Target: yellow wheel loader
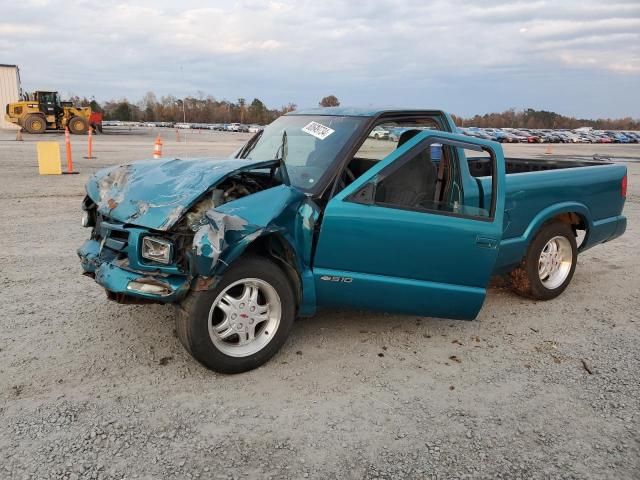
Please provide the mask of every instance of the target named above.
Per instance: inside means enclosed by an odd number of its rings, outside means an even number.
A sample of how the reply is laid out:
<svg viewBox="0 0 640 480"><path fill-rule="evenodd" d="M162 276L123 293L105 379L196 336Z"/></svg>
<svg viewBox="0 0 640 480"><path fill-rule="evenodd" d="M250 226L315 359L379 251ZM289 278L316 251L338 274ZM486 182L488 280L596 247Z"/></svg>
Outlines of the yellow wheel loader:
<svg viewBox="0 0 640 480"><path fill-rule="evenodd" d="M74 107L71 102L61 102L58 92L38 91L26 95L21 101L8 104L6 108L6 120L20 126L30 134L43 133L48 129L53 130L62 130L67 126L72 134L86 134L90 125L91 109L87 107Z"/></svg>

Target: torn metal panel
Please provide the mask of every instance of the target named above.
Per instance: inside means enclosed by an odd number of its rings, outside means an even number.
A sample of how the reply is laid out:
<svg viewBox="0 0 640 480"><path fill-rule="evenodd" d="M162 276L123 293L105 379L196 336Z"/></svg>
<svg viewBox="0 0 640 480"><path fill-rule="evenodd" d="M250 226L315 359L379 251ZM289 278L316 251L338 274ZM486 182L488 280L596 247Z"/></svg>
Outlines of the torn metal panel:
<svg viewBox="0 0 640 480"><path fill-rule="evenodd" d="M278 163L273 161L263 162L234 159L217 160L213 159L191 159L187 160L174 159L165 161L157 160L142 161L101 170L88 181L87 193L96 204L99 213L124 223L129 223L156 230L168 231L207 190L231 174L250 169L272 166Z"/></svg>
<svg viewBox="0 0 640 480"><path fill-rule="evenodd" d="M193 246L194 269L197 274L207 276L212 275L216 270L219 263L221 254L232 244L241 239L253 230L252 234L261 229L258 227L250 226L248 221L238 216L227 214L214 210L210 210L206 212L205 216L208 223L199 228L194 237Z"/></svg>
<svg viewBox="0 0 640 480"><path fill-rule="evenodd" d="M294 267L300 276L303 289L302 314L310 314L315 308L315 286L311 269L311 260L313 237L320 211L314 202L297 189L285 185L281 185L233 201L206 212L207 223L198 229L194 237L191 257L194 274L204 277L217 277L256 240L264 235L277 234L286 241L294 252Z"/></svg>
<svg viewBox="0 0 640 480"><path fill-rule="evenodd" d="M82 267L85 273L94 273L101 262L99 257L100 253L100 243L95 240L91 239L85 241L82 246L78 249L77 253L80 259Z"/></svg>
<svg viewBox="0 0 640 480"><path fill-rule="evenodd" d="M283 213L291 206L292 202L297 203L305 197L301 192L285 185L281 185L236 200L207 211L206 216L207 223L198 229L193 239L193 254L195 273L207 276L213 275L222 270L240 255L253 240L268 232L285 231L287 225L282 221Z"/></svg>
<svg viewBox="0 0 640 480"><path fill-rule="evenodd" d="M99 265L95 271L95 279L97 283L101 285L109 292L117 294L123 294L160 301L164 303L168 303L177 301L184 297L189 290L191 281L189 277L181 275L170 275L159 278L153 275L138 273L123 269L112 263L106 262ZM149 293L133 290L127 287L133 283L151 285L163 288L160 294Z"/></svg>
<svg viewBox="0 0 640 480"><path fill-rule="evenodd" d="M209 290L215 287L219 279L216 277L198 277L193 284L192 289L196 291L204 291Z"/></svg>

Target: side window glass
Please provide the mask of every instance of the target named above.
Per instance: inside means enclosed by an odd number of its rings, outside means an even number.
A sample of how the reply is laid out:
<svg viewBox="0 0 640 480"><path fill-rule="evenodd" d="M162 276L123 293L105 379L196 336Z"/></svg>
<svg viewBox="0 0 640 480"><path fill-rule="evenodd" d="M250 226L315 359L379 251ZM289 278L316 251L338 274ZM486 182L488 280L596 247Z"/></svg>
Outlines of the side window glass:
<svg viewBox="0 0 640 480"><path fill-rule="evenodd" d="M494 158L485 152L466 149L453 144L447 144L446 140L437 140L432 139L413 149L404 157L390 165L387 170L380 173L375 190L374 203L387 207L487 219L492 217L494 174ZM458 158L464 158L469 154L469 168L483 169L481 177L472 177L471 182L467 184L469 192L464 191L462 177L466 172L461 169Z"/></svg>
<svg viewBox="0 0 640 480"><path fill-rule="evenodd" d="M396 147L396 142L393 142L390 137L393 126L384 124L375 126L369 133L366 139L357 152L354 157L354 159L361 159L371 161L378 161L390 154Z"/></svg>
<svg viewBox="0 0 640 480"><path fill-rule="evenodd" d="M369 132L365 140L358 150L341 175L338 191L360 176L394 151L399 148L416 135L422 131L439 129L438 123L432 118L422 118L406 121L385 121L373 127Z"/></svg>
<svg viewBox="0 0 640 480"><path fill-rule="evenodd" d="M426 130L438 130L438 124L432 119L421 119L411 123L403 122L391 121L374 126L368 134L366 139L354 156L354 160L362 159L366 161L379 161L401 146L419 132Z"/></svg>

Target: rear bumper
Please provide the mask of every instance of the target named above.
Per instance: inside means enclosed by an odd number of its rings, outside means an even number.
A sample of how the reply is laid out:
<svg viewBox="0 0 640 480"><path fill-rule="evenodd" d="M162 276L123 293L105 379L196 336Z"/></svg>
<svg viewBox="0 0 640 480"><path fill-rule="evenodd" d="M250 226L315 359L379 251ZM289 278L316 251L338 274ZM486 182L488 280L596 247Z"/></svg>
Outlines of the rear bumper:
<svg viewBox="0 0 640 480"><path fill-rule="evenodd" d="M116 260L110 261L101 261L100 256L101 245L97 240L87 240L77 251L83 269L86 274L93 276L96 282L106 290L109 298L124 303L136 303L136 298L143 302L164 303L173 303L182 299L190 289L191 277L184 275L177 275L152 272L142 272L127 268L126 262Z"/></svg>
<svg viewBox="0 0 640 480"><path fill-rule="evenodd" d="M608 239L608 241L616 238L624 234L626 230L627 225L627 221L626 217L622 216L619 216L618 219L616 230L612 236Z"/></svg>

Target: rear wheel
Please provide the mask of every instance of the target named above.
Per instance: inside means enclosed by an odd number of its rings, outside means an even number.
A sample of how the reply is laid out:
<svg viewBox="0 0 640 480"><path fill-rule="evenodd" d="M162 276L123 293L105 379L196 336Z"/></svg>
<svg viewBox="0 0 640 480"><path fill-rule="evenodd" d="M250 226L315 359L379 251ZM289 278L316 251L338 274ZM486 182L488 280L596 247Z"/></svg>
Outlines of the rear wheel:
<svg viewBox="0 0 640 480"><path fill-rule="evenodd" d="M562 293L568 286L573 276L577 261L577 246L573 230L569 225L558 221L554 221L547 224L538 232L530 245L526 255L520 266L510 273L512 288L519 294L531 298L542 300L553 299Z"/></svg>
<svg viewBox="0 0 640 480"><path fill-rule="evenodd" d="M78 116L73 116L68 123L69 131L74 134L84 134L88 132L89 125L86 119L82 117Z"/></svg>
<svg viewBox="0 0 640 480"><path fill-rule="evenodd" d="M292 327L295 315L295 297L290 283L285 273L274 263L264 258L252 256L240 260L229 268L218 285L210 291L191 292L181 305L176 320L176 329L179 339L194 358L208 368L223 373L238 373L254 369L268 361L283 345Z"/></svg>
<svg viewBox="0 0 640 480"><path fill-rule="evenodd" d="M46 122L44 118L40 115L29 115L24 122L24 127L26 131L32 134L38 134L46 132Z"/></svg>

